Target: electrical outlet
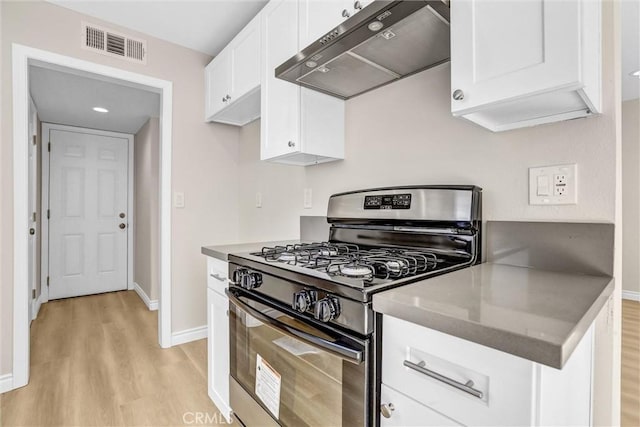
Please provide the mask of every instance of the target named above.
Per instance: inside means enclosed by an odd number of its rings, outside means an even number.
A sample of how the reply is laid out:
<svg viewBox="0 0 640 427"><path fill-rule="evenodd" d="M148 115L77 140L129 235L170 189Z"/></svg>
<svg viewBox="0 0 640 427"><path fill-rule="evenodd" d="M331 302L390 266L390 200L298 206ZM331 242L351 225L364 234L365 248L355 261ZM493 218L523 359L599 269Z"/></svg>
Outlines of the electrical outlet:
<svg viewBox="0 0 640 427"><path fill-rule="evenodd" d="M558 205L577 204L577 164L566 164L560 165L529 168L529 205Z"/></svg>
<svg viewBox="0 0 640 427"><path fill-rule="evenodd" d="M558 196L561 197L565 195L567 190L565 185L560 185L562 186L557 185L555 186L554 187L554 196Z"/></svg>
<svg viewBox="0 0 640 427"><path fill-rule="evenodd" d="M562 173L560 174L555 174L554 177L554 185L557 186L566 186L567 182L567 174Z"/></svg>

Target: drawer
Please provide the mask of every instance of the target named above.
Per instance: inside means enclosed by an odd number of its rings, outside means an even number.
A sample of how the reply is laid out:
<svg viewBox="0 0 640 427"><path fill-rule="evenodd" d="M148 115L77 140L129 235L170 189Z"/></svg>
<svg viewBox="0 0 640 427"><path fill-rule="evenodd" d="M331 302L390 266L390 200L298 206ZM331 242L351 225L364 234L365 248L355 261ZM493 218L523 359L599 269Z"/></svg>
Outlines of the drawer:
<svg viewBox="0 0 640 427"><path fill-rule="evenodd" d="M383 319L382 372L382 383L401 391L410 397L444 415L467 425L531 425L534 401L535 364L527 360L405 321L385 315Z"/></svg>
<svg viewBox="0 0 640 427"><path fill-rule="evenodd" d="M459 426L462 425L423 405L401 393L383 384L381 385L381 405L392 405L393 409L390 413L388 418L384 417L381 412L380 421L380 426L384 427L401 426L405 427L416 426L426 427L435 426Z"/></svg>
<svg viewBox="0 0 640 427"><path fill-rule="evenodd" d="M228 277L228 262L217 259L218 258L207 257L207 283L209 288L219 293L224 295L224 291L227 287Z"/></svg>

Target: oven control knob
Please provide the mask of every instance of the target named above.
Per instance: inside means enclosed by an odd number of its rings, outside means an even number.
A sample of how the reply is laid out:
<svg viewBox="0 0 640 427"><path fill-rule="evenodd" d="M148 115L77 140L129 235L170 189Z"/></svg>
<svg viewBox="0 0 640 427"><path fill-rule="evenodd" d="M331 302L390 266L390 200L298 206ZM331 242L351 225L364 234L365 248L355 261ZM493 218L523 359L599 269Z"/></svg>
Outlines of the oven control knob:
<svg viewBox="0 0 640 427"><path fill-rule="evenodd" d="M239 280L236 280L243 289L250 290L255 289L261 286L262 282L262 276L260 273L247 271L246 270L240 272L238 276Z"/></svg>
<svg viewBox="0 0 640 427"><path fill-rule="evenodd" d="M313 307L317 299L317 295L316 291L312 290L303 290L298 292L294 293L293 297L292 308L297 311L301 313L305 312L309 309Z"/></svg>
<svg viewBox="0 0 640 427"><path fill-rule="evenodd" d="M339 302L337 298L331 297L326 297L316 302L315 306L314 315L315 318L323 322L328 322L338 317L340 314Z"/></svg>

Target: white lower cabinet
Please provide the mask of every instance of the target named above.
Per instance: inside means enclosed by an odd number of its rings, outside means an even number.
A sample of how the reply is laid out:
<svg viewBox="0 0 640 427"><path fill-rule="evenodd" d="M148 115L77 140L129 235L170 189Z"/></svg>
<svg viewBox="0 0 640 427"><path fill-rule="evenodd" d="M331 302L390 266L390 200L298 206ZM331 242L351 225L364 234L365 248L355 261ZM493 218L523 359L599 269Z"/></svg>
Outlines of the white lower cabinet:
<svg viewBox="0 0 640 427"><path fill-rule="evenodd" d="M567 425L584 426L591 425L592 354L592 328L588 331L562 370L556 369L386 315L383 319L381 424L385 426L416 425L432 425L430 421L413 423L421 413L438 425L495 426L526 426ZM389 403L395 410L389 411ZM415 416L408 412L415 411Z"/></svg>
<svg viewBox="0 0 640 427"><path fill-rule="evenodd" d="M207 272L208 276L207 302L208 312L208 351L207 355L208 363L208 395L229 423L231 419L231 409L229 403L229 325L227 313L229 304L224 289L227 285L227 263L213 258L208 258Z"/></svg>

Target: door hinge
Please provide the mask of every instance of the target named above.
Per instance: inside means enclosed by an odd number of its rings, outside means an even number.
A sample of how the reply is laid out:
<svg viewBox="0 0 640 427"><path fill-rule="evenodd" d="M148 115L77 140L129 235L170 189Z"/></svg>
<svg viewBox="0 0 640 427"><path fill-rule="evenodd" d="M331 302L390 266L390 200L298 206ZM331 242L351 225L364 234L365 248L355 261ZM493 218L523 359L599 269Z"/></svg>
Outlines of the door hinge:
<svg viewBox="0 0 640 427"><path fill-rule="evenodd" d="M34 289L32 289L32 299L36 299L36 290Z"/></svg>
<svg viewBox="0 0 640 427"><path fill-rule="evenodd" d="M51 150L51 144L49 141L48 146L47 148L49 153Z"/></svg>
<svg viewBox="0 0 640 427"><path fill-rule="evenodd" d="M50 211L51 210L47 209L47 219L50 219Z"/></svg>
<svg viewBox="0 0 640 427"><path fill-rule="evenodd" d="M36 217L37 219L36 215L36 212L33 212L32 215L32 222L36 222Z"/></svg>
<svg viewBox="0 0 640 427"><path fill-rule="evenodd" d="M50 278L51 277L47 276L46 281L46 286L49 287L50 282Z"/></svg>
<svg viewBox="0 0 640 427"><path fill-rule="evenodd" d="M32 142L34 146L37 145L37 135L33 135L32 140Z"/></svg>

